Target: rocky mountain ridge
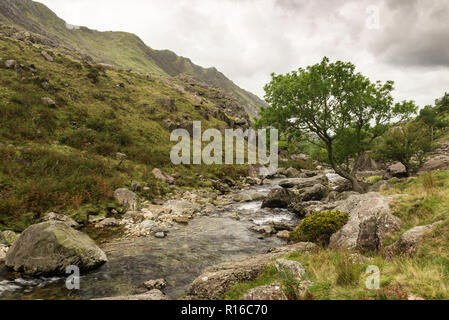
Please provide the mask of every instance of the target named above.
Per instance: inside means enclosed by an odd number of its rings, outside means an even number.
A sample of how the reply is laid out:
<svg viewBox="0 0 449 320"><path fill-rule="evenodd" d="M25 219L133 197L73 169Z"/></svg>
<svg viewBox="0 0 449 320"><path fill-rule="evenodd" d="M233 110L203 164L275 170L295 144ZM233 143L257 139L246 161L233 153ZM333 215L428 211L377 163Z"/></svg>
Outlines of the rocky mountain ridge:
<svg viewBox="0 0 449 320"><path fill-rule="evenodd" d="M126 70L131 70L142 73L154 73L162 75L173 76L187 74L202 82L221 89L234 96L250 116L256 116L260 107L267 105L264 101L248 91L240 88L215 68L203 68L193 63L190 59L178 56L174 52L167 50L155 50L149 47L136 35L124 32L100 32L84 27L74 28L61 19L43 4L29 0L0 0L0 22L9 25L13 25L22 30L18 33L24 37L24 31L34 33L49 45L62 48L68 51L76 52L85 59L101 63L110 64Z"/></svg>

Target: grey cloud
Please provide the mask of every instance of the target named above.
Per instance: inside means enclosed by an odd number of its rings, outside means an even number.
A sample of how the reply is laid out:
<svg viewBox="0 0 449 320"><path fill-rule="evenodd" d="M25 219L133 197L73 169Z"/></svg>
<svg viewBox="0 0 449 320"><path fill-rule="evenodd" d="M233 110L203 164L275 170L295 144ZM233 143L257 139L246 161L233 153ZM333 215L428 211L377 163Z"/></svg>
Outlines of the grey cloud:
<svg viewBox="0 0 449 320"><path fill-rule="evenodd" d="M415 99L421 105L431 103L449 87L449 75L447 71L449 64L449 26L449 1L433 0L163 0L129 0L125 3L120 0L39 0L46 4L69 23L88 26L100 30L121 30L135 33L154 49L169 49L205 67L215 67L240 86L259 95L264 96L263 86L270 80L270 73L284 73L319 62L325 55L331 58L353 62L359 70L374 80L395 80L397 89L395 93L398 99ZM374 4L380 8L380 30L370 30L365 26L368 17L367 8Z"/></svg>
<svg viewBox="0 0 449 320"><path fill-rule="evenodd" d="M440 67L449 67L449 2L430 0L389 0L386 7L392 11L385 13L385 19L387 24L383 29L380 36L371 43L370 47L374 54L384 61L391 64L403 66Z"/></svg>

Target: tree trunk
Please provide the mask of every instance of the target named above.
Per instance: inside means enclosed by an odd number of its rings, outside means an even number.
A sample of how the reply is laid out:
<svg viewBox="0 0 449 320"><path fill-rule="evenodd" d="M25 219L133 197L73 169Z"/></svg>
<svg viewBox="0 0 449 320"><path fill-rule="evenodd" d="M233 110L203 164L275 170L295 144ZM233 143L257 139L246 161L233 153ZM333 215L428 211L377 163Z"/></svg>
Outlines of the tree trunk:
<svg viewBox="0 0 449 320"><path fill-rule="evenodd" d="M335 172L342 177L350 181L352 185L353 191L361 193L365 193L366 191L360 184L355 175L353 175L341 169L336 163L335 159L333 155L333 149L331 143L327 143L327 149L330 162L331 165Z"/></svg>

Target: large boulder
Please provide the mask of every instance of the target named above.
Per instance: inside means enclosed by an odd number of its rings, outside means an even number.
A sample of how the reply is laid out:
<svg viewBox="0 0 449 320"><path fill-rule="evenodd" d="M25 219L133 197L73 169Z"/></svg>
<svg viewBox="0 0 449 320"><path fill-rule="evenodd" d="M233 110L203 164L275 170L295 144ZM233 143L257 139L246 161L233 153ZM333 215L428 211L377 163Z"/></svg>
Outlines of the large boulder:
<svg viewBox="0 0 449 320"><path fill-rule="evenodd" d="M402 178L407 177L407 173L406 168L402 163L398 162L395 163L388 167L386 172L384 175L384 180L389 180L393 178Z"/></svg>
<svg viewBox="0 0 449 320"><path fill-rule="evenodd" d="M390 259L396 256L409 257L413 256L416 252L418 248L419 244L426 234L432 231L439 223L435 223L435 224L423 226L419 226L411 229L406 232L400 237L398 241L387 247L383 251L383 255Z"/></svg>
<svg viewBox="0 0 449 320"><path fill-rule="evenodd" d="M299 178L301 174L302 173L298 170L294 168L288 168L285 172L284 174L289 178Z"/></svg>
<svg viewBox="0 0 449 320"><path fill-rule="evenodd" d="M402 224L399 218L392 215L389 204L391 197L383 196L377 193L370 193L351 196L346 200L335 203L335 210L350 213L349 222L339 231L331 237L329 246L334 249L357 250L361 253L380 250L383 240L388 236L393 234L401 229Z"/></svg>
<svg viewBox="0 0 449 320"><path fill-rule="evenodd" d="M7 253L5 265L17 271L32 276L39 276L58 275L65 274L68 266L76 266L82 271L86 271L94 269L107 262L107 258L105 254L95 243L89 236L70 227L66 223L60 222L50 221L31 226L23 232Z"/></svg>
<svg viewBox="0 0 449 320"><path fill-rule="evenodd" d="M267 197L264 200L262 204L262 208L288 208L288 207L294 200L297 195L292 191L288 189L281 188L277 188L272 190L271 190Z"/></svg>
<svg viewBox="0 0 449 320"><path fill-rule="evenodd" d="M429 160L425 163L420 171L422 172L426 172L442 170L448 170L449 168L449 156L447 155L439 155Z"/></svg>
<svg viewBox="0 0 449 320"><path fill-rule="evenodd" d="M266 267L276 259L293 252L314 253L320 249L314 243L298 243L296 244L276 249L269 253L246 258L239 261L223 263L206 269L203 274L193 281L188 290L189 297L202 300L218 300L222 299L232 286L239 282L246 282L254 280L264 271Z"/></svg>
<svg viewBox="0 0 449 320"><path fill-rule="evenodd" d="M128 210L135 211L138 209L138 196L133 192L125 188L121 188L114 191L114 196L116 200Z"/></svg>
<svg viewBox="0 0 449 320"><path fill-rule="evenodd" d="M315 201L319 201L326 197L329 193L329 189L323 185L321 184L317 184L312 187L304 189L304 193L301 194L300 199L302 202Z"/></svg>

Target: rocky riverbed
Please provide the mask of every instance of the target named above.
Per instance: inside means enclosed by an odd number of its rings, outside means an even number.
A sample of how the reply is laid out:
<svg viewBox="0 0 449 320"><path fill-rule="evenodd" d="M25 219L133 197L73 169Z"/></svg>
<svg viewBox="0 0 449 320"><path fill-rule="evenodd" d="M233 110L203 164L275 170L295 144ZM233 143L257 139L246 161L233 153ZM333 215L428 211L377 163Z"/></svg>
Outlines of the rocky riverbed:
<svg viewBox="0 0 449 320"><path fill-rule="evenodd" d="M87 299L138 294L146 291L142 284L149 279L166 278L168 285L165 291L172 299L184 296L189 285L205 268L219 263L231 261L266 252L270 249L285 245L285 241L275 236L276 232L288 226L292 227L299 222L295 215L284 209L261 209L263 198L274 188L278 187L279 180L273 180L267 184L248 187L244 190L235 191L211 201L213 205L198 201L204 204L196 209L197 202L190 201L191 205L183 211L191 210L192 216L184 223L173 223L173 215L184 200L173 200L165 204L163 208L171 207L171 220L166 217L161 226L159 219L145 219L137 224L132 217L140 214L149 215L152 211L148 209L128 214L120 222L126 229L125 237L100 245L108 258L108 262L98 269L81 277L80 290L70 291L66 289L64 277L25 278L0 266L0 299ZM270 222L273 228L267 232L263 227L270 226ZM164 236L156 237L157 233L151 231L163 232ZM142 223L148 224L148 228L142 228Z"/></svg>

